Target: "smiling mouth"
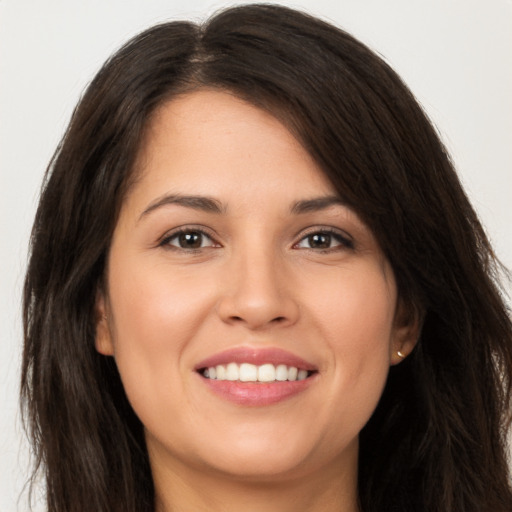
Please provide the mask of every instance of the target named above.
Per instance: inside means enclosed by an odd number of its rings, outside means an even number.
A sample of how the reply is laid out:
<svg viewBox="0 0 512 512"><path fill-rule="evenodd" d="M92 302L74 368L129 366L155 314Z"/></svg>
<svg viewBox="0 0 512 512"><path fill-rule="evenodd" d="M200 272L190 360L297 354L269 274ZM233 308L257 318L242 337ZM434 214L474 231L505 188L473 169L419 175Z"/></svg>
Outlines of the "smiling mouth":
<svg viewBox="0 0 512 512"><path fill-rule="evenodd" d="M264 347L238 346L213 355L198 363L194 369L200 380L212 393L220 398L237 406L263 407L282 402L305 393L318 381L319 369L312 363L288 351L275 347Z"/></svg>
<svg viewBox="0 0 512 512"><path fill-rule="evenodd" d="M306 379L317 372L283 364L276 365L269 363L258 365L247 363L243 363L239 364L232 362L227 364L221 364L214 366L199 369L198 372L205 378L210 380L240 382L270 383L277 382L287 382L301 381Z"/></svg>

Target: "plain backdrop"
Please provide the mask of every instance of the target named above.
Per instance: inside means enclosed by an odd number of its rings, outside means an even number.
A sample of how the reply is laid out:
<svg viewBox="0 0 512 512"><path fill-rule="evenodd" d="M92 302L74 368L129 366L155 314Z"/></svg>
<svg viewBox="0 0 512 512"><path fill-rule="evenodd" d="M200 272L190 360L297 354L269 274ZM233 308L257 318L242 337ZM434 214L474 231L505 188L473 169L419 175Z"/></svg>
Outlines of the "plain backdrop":
<svg viewBox="0 0 512 512"><path fill-rule="evenodd" d="M171 19L201 19L231 2L200 0L0 0L0 462L0 512L26 511L28 507L25 495L19 498L28 474L28 447L22 431L17 399L21 350L20 301L29 234L43 172L67 124L73 108L85 87L104 60L125 41L151 24ZM380 53L403 77L435 123L455 162L462 180L494 243L498 256L512 269L512 2L507 0L298 0L280 3L300 8L331 21L351 32ZM42 504L36 505L34 511L43 511Z"/></svg>

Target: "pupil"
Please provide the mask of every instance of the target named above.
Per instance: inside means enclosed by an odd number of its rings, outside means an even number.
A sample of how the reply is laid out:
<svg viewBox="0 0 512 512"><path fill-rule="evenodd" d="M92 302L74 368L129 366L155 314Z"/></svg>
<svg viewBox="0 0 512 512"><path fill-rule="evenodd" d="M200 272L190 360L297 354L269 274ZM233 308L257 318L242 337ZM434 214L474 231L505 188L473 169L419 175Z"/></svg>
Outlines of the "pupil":
<svg viewBox="0 0 512 512"><path fill-rule="evenodd" d="M310 247L315 248L329 248L330 246L331 240L331 236L327 234L313 234L315 235L310 235L309 238Z"/></svg>
<svg viewBox="0 0 512 512"><path fill-rule="evenodd" d="M196 232L190 232L188 233L183 233L179 235L179 243L181 247L192 248L200 248L202 243L202 237L200 233Z"/></svg>

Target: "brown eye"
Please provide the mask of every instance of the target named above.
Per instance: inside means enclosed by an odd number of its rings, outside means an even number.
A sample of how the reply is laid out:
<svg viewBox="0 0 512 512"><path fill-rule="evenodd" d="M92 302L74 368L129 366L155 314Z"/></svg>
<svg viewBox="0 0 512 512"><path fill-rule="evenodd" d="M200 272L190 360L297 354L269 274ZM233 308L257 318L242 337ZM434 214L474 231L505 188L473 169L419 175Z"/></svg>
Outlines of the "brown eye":
<svg viewBox="0 0 512 512"><path fill-rule="evenodd" d="M186 249L191 250L214 246L214 243L210 237L201 231L195 230L189 230L185 231L181 231L168 237L162 241L162 245L172 246L173 248Z"/></svg>
<svg viewBox="0 0 512 512"><path fill-rule="evenodd" d="M304 249L325 251L328 250L333 250L346 248L350 249L355 247L353 241L337 232L331 231L317 231L309 234L302 238L295 246L295 248Z"/></svg>
<svg viewBox="0 0 512 512"><path fill-rule="evenodd" d="M332 238L330 234L320 233L315 233L307 237L308 243L310 248L315 249L326 249L331 247L331 238Z"/></svg>
<svg viewBox="0 0 512 512"><path fill-rule="evenodd" d="M191 232L187 233L181 233L178 237L178 245L183 248L198 248L202 246L203 236L201 233L195 232Z"/></svg>

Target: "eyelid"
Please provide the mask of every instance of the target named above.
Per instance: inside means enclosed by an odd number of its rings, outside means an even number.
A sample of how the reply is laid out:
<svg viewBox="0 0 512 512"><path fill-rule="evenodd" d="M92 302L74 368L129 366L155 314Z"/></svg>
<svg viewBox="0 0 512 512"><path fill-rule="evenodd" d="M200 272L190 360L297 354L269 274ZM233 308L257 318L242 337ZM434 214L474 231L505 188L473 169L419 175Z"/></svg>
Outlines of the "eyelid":
<svg viewBox="0 0 512 512"><path fill-rule="evenodd" d="M187 225L178 226L166 232L158 241L157 245L161 247L171 248L183 251L195 251L209 247L221 246L212 230L201 225L193 225L185 224ZM169 241L182 233L194 232L199 233L212 241L212 245L210 246L192 249L181 248L170 244Z"/></svg>
<svg viewBox="0 0 512 512"><path fill-rule="evenodd" d="M355 249L355 243L352 236L344 230L330 226L319 226L315 226L308 228L297 235L298 240L293 245L294 248L307 237L316 234L327 234L333 236L340 242L340 246L350 249ZM316 252L327 251L332 251L337 249L337 246L332 248L324 249L309 249Z"/></svg>
<svg viewBox="0 0 512 512"><path fill-rule="evenodd" d="M196 251L210 247L221 247L216 234L210 229L202 225L189 224L178 226L168 231L158 239L157 245L163 247L172 248L183 251ZM302 231L295 237L296 241L293 245L294 249L306 238L314 234L325 234L333 236L339 243L342 248L354 249L354 241L351 235L344 230L330 226L320 226L312 226ZM199 233L211 240L212 244L206 247L192 249L182 248L172 245L168 242L175 237L187 232L194 232ZM323 249L324 252L336 250L340 246L336 246L328 249ZM322 249L311 248L310 250L321 253Z"/></svg>

